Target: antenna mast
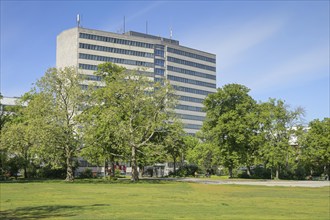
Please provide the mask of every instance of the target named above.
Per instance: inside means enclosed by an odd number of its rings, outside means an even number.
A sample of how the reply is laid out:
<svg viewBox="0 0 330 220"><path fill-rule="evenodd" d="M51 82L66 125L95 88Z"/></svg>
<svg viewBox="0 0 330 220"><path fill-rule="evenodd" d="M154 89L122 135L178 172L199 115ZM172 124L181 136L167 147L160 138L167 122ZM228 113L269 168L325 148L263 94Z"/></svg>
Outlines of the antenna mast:
<svg viewBox="0 0 330 220"><path fill-rule="evenodd" d="M148 21L146 21L146 34L148 34Z"/></svg>
<svg viewBox="0 0 330 220"><path fill-rule="evenodd" d="M80 27L80 16L81 15L77 14L77 27Z"/></svg>
<svg viewBox="0 0 330 220"><path fill-rule="evenodd" d="M170 38L171 40L173 35L172 30L172 26L170 29Z"/></svg>
<svg viewBox="0 0 330 220"><path fill-rule="evenodd" d="M123 33L125 33L125 15L124 18L123 29Z"/></svg>

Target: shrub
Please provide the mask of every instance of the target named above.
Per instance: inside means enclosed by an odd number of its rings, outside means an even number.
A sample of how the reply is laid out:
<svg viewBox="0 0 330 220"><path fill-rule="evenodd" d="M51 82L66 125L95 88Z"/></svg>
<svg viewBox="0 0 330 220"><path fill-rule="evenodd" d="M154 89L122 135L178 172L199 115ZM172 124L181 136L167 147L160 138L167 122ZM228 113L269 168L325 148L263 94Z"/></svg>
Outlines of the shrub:
<svg viewBox="0 0 330 220"><path fill-rule="evenodd" d="M36 171L36 177L43 178L47 178L64 179L66 176L66 169L64 168L52 168L48 166L45 166Z"/></svg>
<svg viewBox="0 0 330 220"><path fill-rule="evenodd" d="M258 179L269 179L271 178L271 174L270 169L268 169L261 165L259 165L255 166L252 170L251 168L251 177L249 178Z"/></svg>
<svg viewBox="0 0 330 220"><path fill-rule="evenodd" d="M239 179L240 178L244 178L247 179L251 177L246 173L248 172L244 171L238 174Z"/></svg>
<svg viewBox="0 0 330 220"><path fill-rule="evenodd" d="M121 175L121 170L119 169L115 169L115 177L120 177Z"/></svg>
<svg viewBox="0 0 330 220"><path fill-rule="evenodd" d="M196 165L191 164L188 164L184 165L180 167L179 168L176 172L170 174L170 175L184 177L190 176L194 176L195 172L199 171L198 170L198 166Z"/></svg>
<svg viewBox="0 0 330 220"><path fill-rule="evenodd" d="M93 174L91 169L87 168L82 172L80 173L79 177L82 178L93 178Z"/></svg>

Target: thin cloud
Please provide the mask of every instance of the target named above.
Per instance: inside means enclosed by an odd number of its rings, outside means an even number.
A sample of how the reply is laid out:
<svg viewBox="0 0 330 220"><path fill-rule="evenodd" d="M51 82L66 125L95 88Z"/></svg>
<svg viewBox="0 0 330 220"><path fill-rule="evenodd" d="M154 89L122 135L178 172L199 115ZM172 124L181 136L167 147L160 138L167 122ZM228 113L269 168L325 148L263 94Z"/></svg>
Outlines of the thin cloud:
<svg viewBox="0 0 330 220"><path fill-rule="evenodd" d="M133 14L129 16L125 15L125 22L128 22L133 20L146 14L150 11L160 6L163 2L156 1L151 4L150 4L142 9ZM105 30L111 30L116 29L116 31L118 31L122 32L123 26L123 21L115 24L110 24L112 25L107 24L100 28L100 29Z"/></svg>
<svg viewBox="0 0 330 220"><path fill-rule="evenodd" d="M278 87L285 86L302 82L307 80L318 79L322 77L329 77L328 71L319 71L320 69L329 67L329 47L323 47L325 46L316 48L296 57L285 63L273 70L268 72L266 71L257 78L252 82L248 83L253 89L257 90L261 90L267 88L274 87Z"/></svg>
<svg viewBox="0 0 330 220"><path fill-rule="evenodd" d="M217 57L219 61L218 67L223 70L230 67L239 62L240 59L244 54L248 50L270 38L281 30L285 24L285 19L272 19L268 20L264 18L263 20L253 21L241 25L234 31L230 33L218 41L219 42L216 47L217 53Z"/></svg>
<svg viewBox="0 0 330 220"><path fill-rule="evenodd" d="M203 35L203 42L197 34L189 33L182 37L186 43L202 50L209 51L217 55L217 66L218 70L222 71L238 63L243 56L247 51L270 38L280 31L286 25L286 16L281 16L281 17L255 18L249 21L232 23L224 21L225 25L220 25L209 26L201 33L211 33L208 35Z"/></svg>

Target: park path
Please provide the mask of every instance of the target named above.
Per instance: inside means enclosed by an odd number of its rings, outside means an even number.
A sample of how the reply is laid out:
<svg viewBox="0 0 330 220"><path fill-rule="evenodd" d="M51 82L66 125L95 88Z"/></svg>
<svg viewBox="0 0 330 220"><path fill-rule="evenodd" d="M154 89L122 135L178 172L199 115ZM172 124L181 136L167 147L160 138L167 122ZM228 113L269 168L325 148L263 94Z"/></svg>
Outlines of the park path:
<svg viewBox="0 0 330 220"><path fill-rule="evenodd" d="M244 185L265 186L272 186L293 187L308 187L312 188L319 187L328 187L330 191L330 181L311 181L303 180L299 181L295 180L260 180L254 179L256 180L246 179L230 179L220 180L208 178L154 178L146 177L148 178L143 178L141 179L150 180L169 181L186 182L190 182L204 184L225 185Z"/></svg>
<svg viewBox="0 0 330 220"><path fill-rule="evenodd" d="M282 180L231 180L217 180L205 178L182 178L176 179L172 179L177 181L184 182L192 182L204 184L214 184L219 185L224 184L245 185L266 186L275 186L294 187L329 187L330 190L330 181L304 181Z"/></svg>

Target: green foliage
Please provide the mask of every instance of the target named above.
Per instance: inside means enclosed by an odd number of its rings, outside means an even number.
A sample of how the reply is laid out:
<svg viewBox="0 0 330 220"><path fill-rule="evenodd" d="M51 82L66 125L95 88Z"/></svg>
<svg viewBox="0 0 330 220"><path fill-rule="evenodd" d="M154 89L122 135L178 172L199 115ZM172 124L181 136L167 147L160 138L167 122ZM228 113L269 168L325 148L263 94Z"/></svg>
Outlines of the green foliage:
<svg viewBox="0 0 330 220"><path fill-rule="evenodd" d="M176 165L178 160L181 160L181 164L183 164L183 161L182 161L187 150L187 147L184 142L184 137L185 139L186 134L183 129L183 124L175 118L173 122L164 124L164 126L161 131L155 134L155 138L152 139L153 142L162 146L161 149L166 155L170 155L168 159L165 158L166 161L173 161L174 165L174 170L176 170Z"/></svg>
<svg viewBox="0 0 330 220"><path fill-rule="evenodd" d="M185 177L194 176L195 172L199 171L198 170L198 166L193 164L186 164L184 165L179 167L179 169L172 173L170 173L170 176L174 176Z"/></svg>
<svg viewBox="0 0 330 220"><path fill-rule="evenodd" d="M309 122L309 128L306 133L301 140L302 149L301 147L301 154L302 158L301 159L309 170L311 170L311 174L318 170L323 170L323 173L330 176L330 170L329 166L330 162L330 118L325 118L321 121L317 119Z"/></svg>
<svg viewBox="0 0 330 220"><path fill-rule="evenodd" d="M219 166L221 164L220 149L216 146L213 145L215 144L204 142L199 142L201 143L197 143L197 145L189 150L187 155L187 159L189 163L196 164L201 169L205 172L208 169Z"/></svg>
<svg viewBox="0 0 330 220"><path fill-rule="evenodd" d="M252 156L250 152L254 151L255 146L250 143L252 143L251 138L254 134L256 124L254 122L254 117L256 102L247 94L250 90L245 86L237 84L228 84L222 88L218 88L217 92L208 96L204 101L205 109L207 114L206 119L203 124L202 130L206 140L212 142L214 146L218 148L221 156L223 165L229 168L230 176L232 176L232 171L240 164L248 163L248 156Z"/></svg>
<svg viewBox="0 0 330 220"><path fill-rule="evenodd" d="M33 139L33 143L35 151L43 162L54 167L63 167L64 163L67 170L66 181L73 181L73 174L74 158L77 154L79 147L81 147L81 138L77 132L78 124L76 117L79 112L80 107L86 97L80 85L82 80L74 67L68 67L63 69L57 69L53 68L49 69L41 79L37 81L36 86L31 92L26 94L22 99L28 103L27 107L22 110L27 124L32 133L28 136Z"/></svg>
<svg viewBox="0 0 330 220"><path fill-rule="evenodd" d="M262 157L267 167L275 168L276 172L276 176L275 178L279 179L279 172L281 168L289 167L295 161L291 160L296 157L294 149L290 144L290 139L291 135L295 134L294 126L295 128L299 122L300 117L303 113L303 109L299 108L292 111L285 105L284 101L280 100L270 99L269 101L260 105L261 111L260 119L261 133L265 138L265 141L260 150L261 157Z"/></svg>
<svg viewBox="0 0 330 220"><path fill-rule="evenodd" d="M154 83L144 76L134 71L128 71L113 64L105 64L100 66L98 74L102 76L104 86L92 92L87 108L82 114L83 125L86 143L84 151L84 155L88 154L98 159L102 154L106 160L110 155L124 157L130 156L132 164L132 178L134 181L138 180L138 175L137 168L139 162L143 162L146 155L151 158L155 145L152 140L155 134L163 131L163 129L173 116L173 110L175 99L171 87L167 81L163 86L159 83Z"/></svg>
<svg viewBox="0 0 330 220"><path fill-rule="evenodd" d="M79 177L82 178L93 178L93 174L91 169L87 168L82 172L80 173Z"/></svg>
<svg viewBox="0 0 330 220"><path fill-rule="evenodd" d="M54 168L50 166L43 166L45 167L40 167L37 171L37 177L39 178L56 179L64 179L66 176L66 169L64 168Z"/></svg>

